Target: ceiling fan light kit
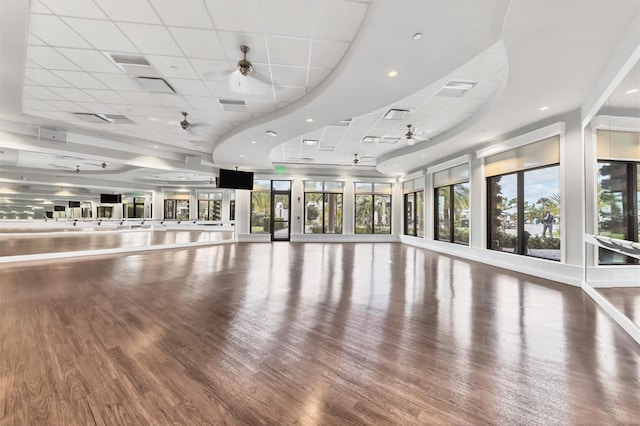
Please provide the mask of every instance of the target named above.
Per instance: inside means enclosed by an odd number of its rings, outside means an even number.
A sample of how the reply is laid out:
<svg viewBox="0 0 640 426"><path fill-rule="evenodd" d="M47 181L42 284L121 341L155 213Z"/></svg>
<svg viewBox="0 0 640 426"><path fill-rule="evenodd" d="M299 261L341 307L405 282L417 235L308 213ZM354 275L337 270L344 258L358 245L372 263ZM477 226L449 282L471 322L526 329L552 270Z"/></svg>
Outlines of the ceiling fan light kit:
<svg viewBox="0 0 640 426"><path fill-rule="evenodd" d="M243 54L243 59L241 59L238 63L238 69L243 76L247 76L252 70L253 68L252 64L246 57L249 52L250 52L250 48L246 45L242 45L241 44L240 49Z"/></svg>

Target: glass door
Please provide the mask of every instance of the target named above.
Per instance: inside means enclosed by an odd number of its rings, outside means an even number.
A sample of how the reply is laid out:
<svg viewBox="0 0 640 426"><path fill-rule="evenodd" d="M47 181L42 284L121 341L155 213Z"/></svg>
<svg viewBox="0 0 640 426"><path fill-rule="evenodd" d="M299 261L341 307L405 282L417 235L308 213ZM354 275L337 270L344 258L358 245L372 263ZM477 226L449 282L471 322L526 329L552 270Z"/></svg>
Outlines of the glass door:
<svg viewBox="0 0 640 426"><path fill-rule="evenodd" d="M271 202L271 241L290 241L290 200L291 196L290 187L290 181L272 181Z"/></svg>

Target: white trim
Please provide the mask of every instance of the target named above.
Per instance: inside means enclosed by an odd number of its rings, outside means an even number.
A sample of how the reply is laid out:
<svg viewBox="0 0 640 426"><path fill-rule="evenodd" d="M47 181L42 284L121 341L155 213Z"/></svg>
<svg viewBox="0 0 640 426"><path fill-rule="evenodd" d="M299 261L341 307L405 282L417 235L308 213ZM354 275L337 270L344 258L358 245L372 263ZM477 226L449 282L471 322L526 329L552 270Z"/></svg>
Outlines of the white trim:
<svg viewBox="0 0 640 426"><path fill-rule="evenodd" d="M296 234L291 236L291 242L305 242L334 243L345 243L349 242L362 243L366 243L381 242L385 243L392 242L400 242L398 235L392 234Z"/></svg>
<svg viewBox="0 0 640 426"><path fill-rule="evenodd" d="M614 306L603 296L588 284L582 283L581 287L585 293L586 293L619 325L638 343L640 344L640 328Z"/></svg>
<svg viewBox="0 0 640 426"><path fill-rule="evenodd" d="M565 180L565 170L567 166L565 162L565 134L564 132L559 135L559 148L558 189L560 196L560 203L559 207L560 211L560 217L562 218L562 222L566 222L566 207L567 202ZM567 253L567 226L561 225L560 239L561 245L561 263L566 263ZM581 208L584 217L584 190L581 196L582 199ZM583 169L584 165L580 168Z"/></svg>
<svg viewBox="0 0 640 426"><path fill-rule="evenodd" d="M515 137L487 147L476 150L476 158L482 158L507 151L536 142L555 136L560 136L564 135L566 127L566 122L558 122Z"/></svg>
<svg viewBox="0 0 640 426"><path fill-rule="evenodd" d="M426 175L425 170L420 170L407 175L403 176L398 179L400 184L410 181L415 180Z"/></svg>
<svg viewBox="0 0 640 426"><path fill-rule="evenodd" d="M449 160L427 168L426 174L431 174L461 165L465 163L469 164L471 160L471 154L466 154L450 160Z"/></svg>
<svg viewBox="0 0 640 426"><path fill-rule="evenodd" d="M237 237L239 242L271 242L271 236L270 232L265 234L238 234Z"/></svg>
<svg viewBox="0 0 640 426"><path fill-rule="evenodd" d="M610 116L600 115L593 118L589 127L593 130L632 131L636 132L640 131L640 118L636 117L630 117Z"/></svg>

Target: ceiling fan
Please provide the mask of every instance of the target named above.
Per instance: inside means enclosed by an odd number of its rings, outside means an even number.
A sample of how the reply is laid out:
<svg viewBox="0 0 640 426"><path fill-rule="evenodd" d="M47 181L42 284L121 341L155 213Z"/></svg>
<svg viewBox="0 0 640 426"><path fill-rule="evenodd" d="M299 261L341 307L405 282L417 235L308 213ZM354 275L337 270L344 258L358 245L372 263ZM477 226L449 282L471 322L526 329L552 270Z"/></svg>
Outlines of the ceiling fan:
<svg viewBox="0 0 640 426"><path fill-rule="evenodd" d="M415 144L417 142L427 141L429 139L427 138L421 138L417 137L419 136L426 132L421 132L417 133L416 130L417 130L412 124L408 124L407 126L408 130L405 134L405 137L407 141L407 144L411 146Z"/></svg>
<svg viewBox="0 0 640 426"><path fill-rule="evenodd" d="M250 51L250 47L241 44L240 49L244 57L238 61L236 69L231 73L229 83L230 90L234 92L249 94L253 91L250 86L258 84L265 85L270 85L272 84L270 79L261 75L254 70L253 65L247 58L247 55Z"/></svg>

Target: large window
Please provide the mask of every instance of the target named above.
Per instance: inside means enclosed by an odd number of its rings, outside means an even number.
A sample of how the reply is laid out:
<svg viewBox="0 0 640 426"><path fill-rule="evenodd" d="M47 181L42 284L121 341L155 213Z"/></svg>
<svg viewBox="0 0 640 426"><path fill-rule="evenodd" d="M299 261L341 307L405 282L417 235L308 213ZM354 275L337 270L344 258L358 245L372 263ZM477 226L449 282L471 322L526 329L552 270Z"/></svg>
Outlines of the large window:
<svg viewBox="0 0 640 426"><path fill-rule="evenodd" d="M127 218L144 218L144 210L145 198L141 197L133 197L129 198L125 201L126 207Z"/></svg>
<svg viewBox="0 0 640 426"><path fill-rule="evenodd" d="M556 164L559 158L559 137L554 137L486 158L485 167L487 178L489 215L488 216L488 248L495 250L548 259L557 261L561 260L560 242L561 222L559 180L559 166ZM525 168L530 165L536 168Z"/></svg>
<svg viewBox="0 0 640 426"><path fill-rule="evenodd" d="M640 133L636 132L621 131L597 130L598 172L597 176L598 182L598 234L614 238L638 242L640 237ZM639 260L600 247L599 252L599 264L640 264Z"/></svg>
<svg viewBox="0 0 640 426"><path fill-rule="evenodd" d="M423 177L403 183L404 203L404 234L412 236L424 237L424 179Z"/></svg>
<svg viewBox="0 0 640 426"><path fill-rule="evenodd" d="M164 199L164 220L176 220L180 221L189 219L189 199Z"/></svg>
<svg viewBox="0 0 640 426"><path fill-rule="evenodd" d="M391 199L392 185L389 183L355 183L355 234L391 234Z"/></svg>
<svg viewBox="0 0 640 426"><path fill-rule="evenodd" d="M443 241L469 245L469 183L467 182L469 177L469 167L467 163L459 166L437 172L433 174L435 192L434 195L434 209L435 227L434 231L435 239Z"/></svg>
<svg viewBox="0 0 640 426"><path fill-rule="evenodd" d="M198 219L205 221L222 220L222 206L223 192L215 192L213 193L202 193L198 194Z"/></svg>
<svg viewBox="0 0 640 426"><path fill-rule="evenodd" d="M270 233L271 188L271 180L254 180L253 190L251 194L251 209L250 232L253 233Z"/></svg>
<svg viewBox="0 0 640 426"><path fill-rule="evenodd" d="M304 190L305 222L304 233L310 233L338 234L342 233L343 182L304 181Z"/></svg>

